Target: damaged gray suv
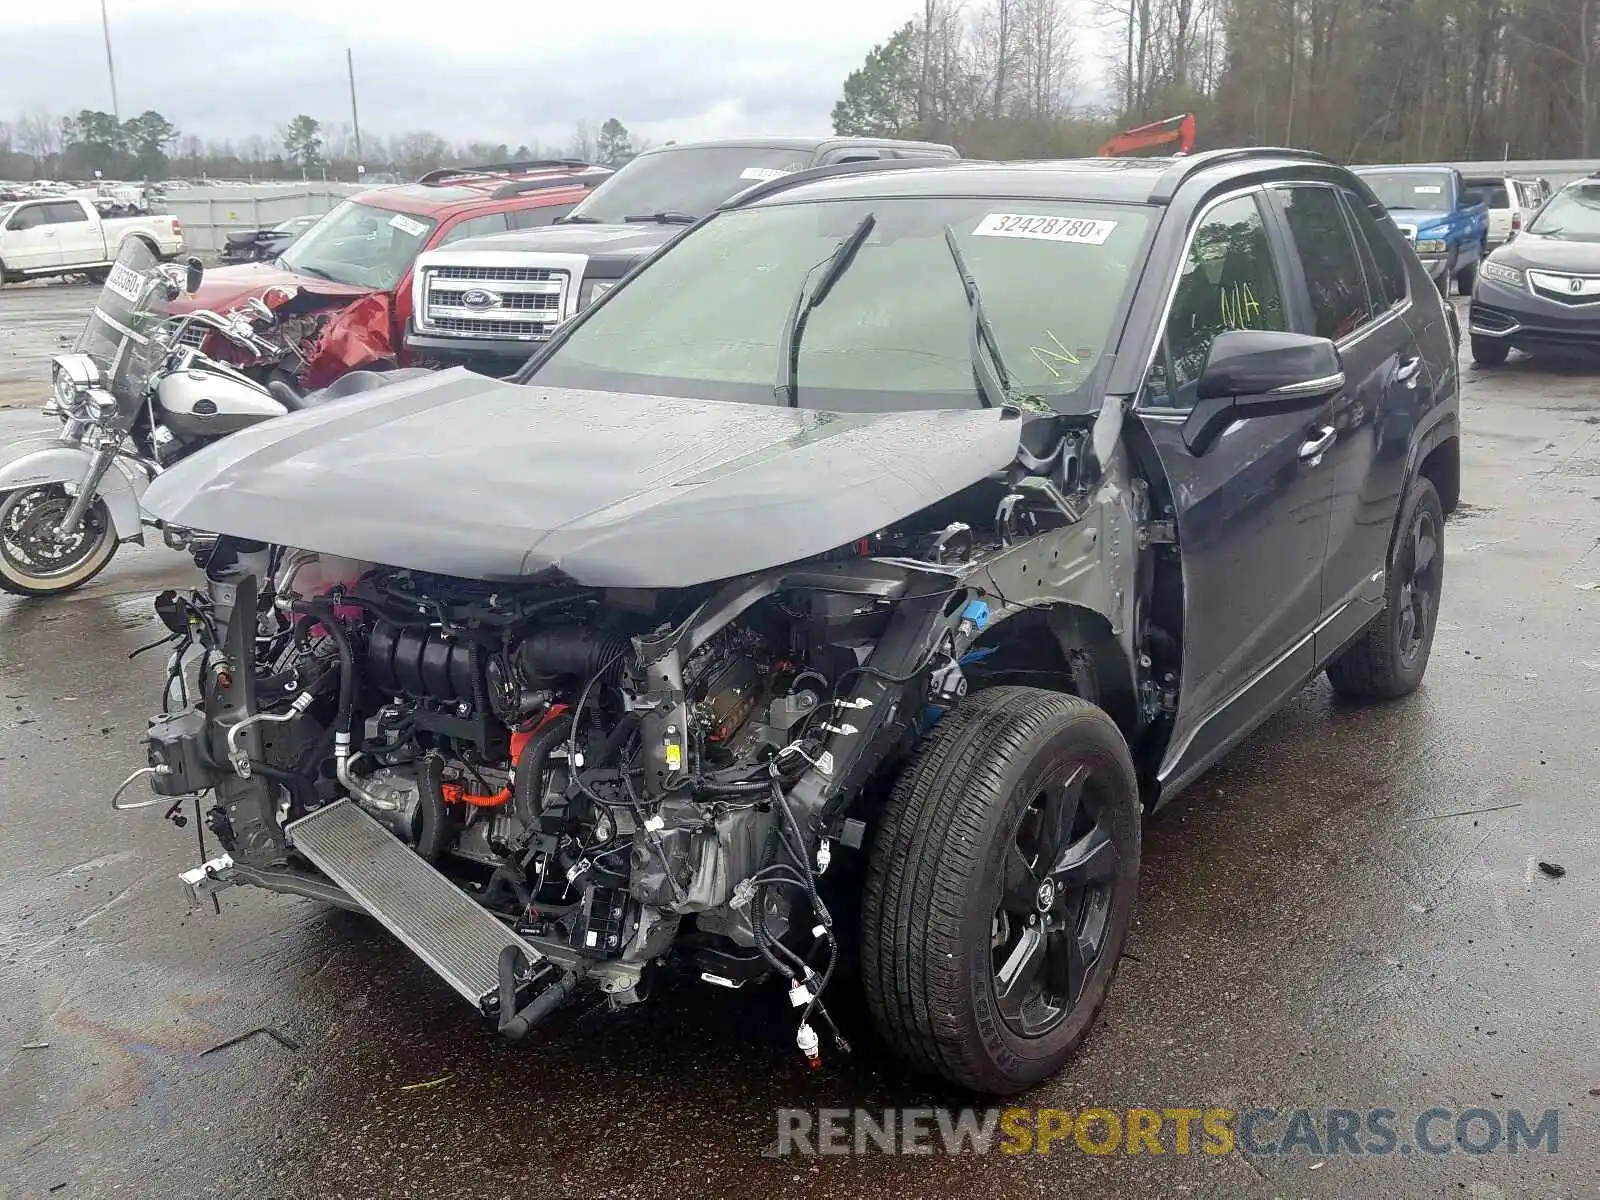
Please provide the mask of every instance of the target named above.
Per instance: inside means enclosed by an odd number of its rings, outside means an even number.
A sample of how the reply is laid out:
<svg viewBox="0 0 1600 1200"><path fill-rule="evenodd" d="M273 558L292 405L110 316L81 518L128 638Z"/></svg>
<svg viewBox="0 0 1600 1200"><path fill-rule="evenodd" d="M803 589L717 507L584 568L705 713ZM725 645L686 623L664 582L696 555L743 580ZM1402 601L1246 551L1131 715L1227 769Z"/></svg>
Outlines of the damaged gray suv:
<svg viewBox="0 0 1600 1200"><path fill-rule="evenodd" d="M881 1035L908 1064L986 1094L1014 1093L1059 1071L1091 1027L1110 989L1139 888L1141 812L1177 793L1321 670L1341 695L1376 702L1409 694L1425 672L1441 594L1444 520L1459 492L1455 330L1436 290L1364 184L1323 159L1291 151L1247 150L1168 160L822 168L756 186L705 220L570 324L511 382L453 371L366 380L374 389L237 434L158 478L145 503L165 523L221 533L202 590L157 599L175 640L166 714L152 721L143 776L164 804L211 792L205 824L226 851L185 876L197 893L245 883L368 911L507 1037L520 1037L583 989L632 1005L674 973L696 986L764 989L812 1063L844 1044L829 1014L829 983L853 955Z"/></svg>

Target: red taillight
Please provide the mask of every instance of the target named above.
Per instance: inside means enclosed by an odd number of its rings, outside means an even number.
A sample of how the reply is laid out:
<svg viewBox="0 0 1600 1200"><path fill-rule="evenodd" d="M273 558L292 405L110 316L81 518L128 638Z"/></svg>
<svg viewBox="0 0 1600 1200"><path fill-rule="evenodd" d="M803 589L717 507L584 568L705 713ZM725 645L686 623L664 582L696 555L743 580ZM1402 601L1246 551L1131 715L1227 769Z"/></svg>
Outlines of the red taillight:
<svg viewBox="0 0 1600 1200"><path fill-rule="evenodd" d="M1511 223L1511 229L1518 232L1522 226L1522 215L1520 210L1512 212Z"/></svg>
<svg viewBox="0 0 1600 1200"><path fill-rule="evenodd" d="M176 236L181 236L182 230L181 220L175 217L171 218L171 233Z"/></svg>

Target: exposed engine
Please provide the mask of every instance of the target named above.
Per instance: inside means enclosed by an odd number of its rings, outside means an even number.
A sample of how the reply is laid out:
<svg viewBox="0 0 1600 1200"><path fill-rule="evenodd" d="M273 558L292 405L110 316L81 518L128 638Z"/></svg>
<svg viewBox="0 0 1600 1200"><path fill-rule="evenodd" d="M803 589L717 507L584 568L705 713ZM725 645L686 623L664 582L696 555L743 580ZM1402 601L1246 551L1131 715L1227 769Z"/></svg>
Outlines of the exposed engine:
<svg viewBox="0 0 1600 1200"><path fill-rule="evenodd" d="M1087 485L1076 469L1085 434L1074 430L1046 459L1053 481L1027 464L958 498L967 512L995 512L993 532L975 532L961 507L926 512L913 530L886 530L810 560L684 589L596 588L559 579L492 584L222 538L209 557L205 592L162 595L156 606L178 641L170 682L186 687L199 648L198 703L154 721L148 739L151 788L174 799L216 791L206 823L232 857L218 869L237 880L347 903L352 894L328 883L305 832L317 822L354 820L377 854L399 853L379 874L405 875L412 851L477 904L467 908L501 937L497 982L432 964L511 1036L518 1036L589 978L620 1004L641 999L658 964L686 964L704 981L730 987L778 976L800 1015L799 1047L815 1059L812 1025L839 951L818 882L835 843L860 848L868 822L850 815L967 688L966 668L1027 675L1026 658L973 648L996 606L1025 614L1048 562L1077 573L1100 541L1093 527L1079 531ZM1038 536L1049 529L1072 530L1075 541L1046 548Z"/></svg>

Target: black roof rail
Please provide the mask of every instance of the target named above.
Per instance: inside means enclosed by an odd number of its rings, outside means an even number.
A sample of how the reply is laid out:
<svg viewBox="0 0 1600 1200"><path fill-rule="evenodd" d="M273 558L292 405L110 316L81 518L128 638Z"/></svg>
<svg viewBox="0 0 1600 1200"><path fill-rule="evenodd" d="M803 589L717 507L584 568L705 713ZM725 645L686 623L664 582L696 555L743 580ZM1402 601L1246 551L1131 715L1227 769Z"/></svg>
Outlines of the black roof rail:
<svg viewBox="0 0 1600 1200"><path fill-rule="evenodd" d="M792 187L822 179L876 172L939 166L950 167L966 160L937 158L855 160L805 168L780 177L755 184L719 205L718 210L739 207Z"/></svg>
<svg viewBox="0 0 1600 1200"><path fill-rule="evenodd" d="M539 170L549 170L561 168L588 168L598 166L585 160L572 158L555 159L534 159L470 166L437 168L424 174L416 181L420 184L439 184L456 179L492 175L513 175Z"/></svg>
<svg viewBox="0 0 1600 1200"><path fill-rule="evenodd" d="M1152 203L1168 203L1190 176L1203 169L1231 162L1242 162L1257 158L1287 158L1336 166L1332 160L1317 152L1300 149L1273 147L1238 147L1198 152L1180 158L1161 174L1147 199Z"/></svg>
<svg viewBox="0 0 1600 1200"><path fill-rule="evenodd" d="M615 173L605 168L597 168L592 172L579 175L575 174L537 177L530 179L516 180L501 185L492 191L491 198L498 199L535 191L579 186L591 189Z"/></svg>

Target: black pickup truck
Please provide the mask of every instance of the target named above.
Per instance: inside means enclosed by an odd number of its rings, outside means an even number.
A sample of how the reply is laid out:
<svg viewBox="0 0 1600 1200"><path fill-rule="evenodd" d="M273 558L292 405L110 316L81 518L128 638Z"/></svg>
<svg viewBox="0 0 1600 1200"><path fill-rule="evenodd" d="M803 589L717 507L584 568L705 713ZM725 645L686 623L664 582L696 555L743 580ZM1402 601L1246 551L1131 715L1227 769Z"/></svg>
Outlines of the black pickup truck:
<svg viewBox="0 0 1600 1200"><path fill-rule="evenodd" d="M941 144L865 138L794 138L762 137L671 144L639 154L558 223L538 229L461 240L418 257L413 282L413 317L405 344L419 363L468 366L485 374L504 376L516 370L560 322L576 314L638 264L732 196L754 185L811 168L853 162L917 159L946 162L960 157L953 147Z"/></svg>

